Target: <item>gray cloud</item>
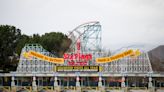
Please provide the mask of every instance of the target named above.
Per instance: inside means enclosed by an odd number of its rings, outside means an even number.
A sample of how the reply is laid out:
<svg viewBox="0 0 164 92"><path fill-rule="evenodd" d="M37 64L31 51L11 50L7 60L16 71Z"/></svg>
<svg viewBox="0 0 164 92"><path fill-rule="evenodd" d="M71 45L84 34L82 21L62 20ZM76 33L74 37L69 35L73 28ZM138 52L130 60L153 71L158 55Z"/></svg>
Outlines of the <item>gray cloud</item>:
<svg viewBox="0 0 164 92"><path fill-rule="evenodd" d="M103 47L114 49L120 48L126 46L133 44L145 44L146 46L151 45L155 45L164 44L164 15L164 0L0 0L0 12L1 10L0 19L0 24L9 24L14 25L22 30L23 33L30 35L34 33L44 34L46 32L56 31L60 31L66 33L82 23L90 21L99 21L102 25L102 29Z"/></svg>

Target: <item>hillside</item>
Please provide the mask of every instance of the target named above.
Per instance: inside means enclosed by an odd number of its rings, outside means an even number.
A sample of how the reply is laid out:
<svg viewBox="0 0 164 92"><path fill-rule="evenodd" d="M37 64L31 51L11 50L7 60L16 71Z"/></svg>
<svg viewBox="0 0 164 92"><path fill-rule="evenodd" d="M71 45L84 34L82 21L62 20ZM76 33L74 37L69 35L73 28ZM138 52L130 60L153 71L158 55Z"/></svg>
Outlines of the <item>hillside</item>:
<svg viewBox="0 0 164 92"><path fill-rule="evenodd" d="M162 46L159 46L149 51L148 54L152 65L153 71L158 72L164 72L164 45L160 45Z"/></svg>

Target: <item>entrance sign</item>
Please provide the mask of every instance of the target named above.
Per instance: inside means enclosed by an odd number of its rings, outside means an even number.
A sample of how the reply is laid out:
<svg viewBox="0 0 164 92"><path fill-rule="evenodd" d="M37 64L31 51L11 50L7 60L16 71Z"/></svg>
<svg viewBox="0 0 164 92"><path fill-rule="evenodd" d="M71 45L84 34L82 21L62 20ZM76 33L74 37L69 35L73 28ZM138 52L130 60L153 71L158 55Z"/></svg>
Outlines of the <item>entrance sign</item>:
<svg viewBox="0 0 164 92"><path fill-rule="evenodd" d="M43 60L53 63L60 64L64 64L64 59L62 58L56 58L47 56L37 52L31 50L28 52L24 52L24 54L23 54L25 58L30 59L30 57L33 57Z"/></svg>
<svg viewBox="0 0 164 92"><path fill-rule="evenodd" d="M78 53L80 54L64 54L64 59L66 60L70 59L68 60L76 60L74 59L78 60L76 59L82 60L86 60L87 61L92 59L92 55L90 54L82 54Z"/></svg>
<svg viewBox="0 0 164 92"><path fill-rule="evenodd" d="M84 66L88 64L86 63L90 60L92 60L92 55L90 54L83 54L79 53L75 54L66 54L68 53L64 54L63 58L64 56L64 60L67 60L68 61L68 65L71 66Z"/></svg>
<svg viewBox="0 0 164 92"><path fill-rule="evenodd" d="M55 72L97 72L102 71L102 67L100 66L55 66L54 69Z"/></svg>
<svg viewBox="0 0 164 92"><path fill-rule="evenodd" d="M119 54L117 54L113 56L109 57L99 58L96 59L96 63L104 63L113 62L114 61L128 56L135 57L139 55L140 55L141 52L138 50L135 51L131 49L129 50L128 50Z"/></svg>
<svg viewBox="0 0 164 92"><path fill-rule="evenodd" d="M75 61L77 62L73 61L68 61L68 65L71 66L86 66L87 65L87 61Z"/></svg>
<svg viewBox="0 0 164 92"><path fill-rule="evenodd" d="M75 53L70 53L72 54L65 53L63 56L64 60L68 61L67 62L67 65L70 66L85 66L89 63L87 62L92 60L92 54L84 54L79 52L81 52L81 48L80 39L78 39L77 42L76 46L77 50L77 52Z"/></svg>

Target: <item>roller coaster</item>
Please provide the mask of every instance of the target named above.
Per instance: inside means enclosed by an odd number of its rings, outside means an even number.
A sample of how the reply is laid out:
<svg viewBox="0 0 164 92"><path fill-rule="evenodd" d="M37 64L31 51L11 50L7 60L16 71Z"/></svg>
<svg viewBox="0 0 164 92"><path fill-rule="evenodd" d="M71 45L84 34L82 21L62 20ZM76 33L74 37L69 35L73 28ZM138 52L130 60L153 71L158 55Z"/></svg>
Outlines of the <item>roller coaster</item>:
<svg viewBox="0 0 164 92"><path fill-rule="evenodd" d="M143 51L142 52L138 57L131 58L130 56L117 60L116 61L103 64L98 64L95 62L96 58L103 57L109 57L107 53L102 50L101 35L102 32L100 23L97 21L93 21L91 22L85 23L78 26L70 32L69 32L68 36L72 41L70 48L67 53L71 56L75 56L77 55L81 57L85 56L89 56L89 61L86 66L100 66L102 67L102 71L96 72L82 72L78 71L74 72L57 72L56 70L56 66L68 66L68 60L65 59L63 65L54 63L48 62L44 60L33 57L29 59L25 58L23 54L26 52L31 51L31 50L46 56L58 58L56 56L44 49L41 45L37 44L26 44L22 49L18 66L16 71L8 74L0 74L0 77L11 77L11 86L15 88L15 80L19 80L19 77L31 77L32 79L32 89L36 91L38 86L44 86L39 84L40 78L47 77L48 77L52 78L54 83L53 82L54 89L59 89L57 88L63 84L58 83L60 82L63 83L63 78L68 77L74 77L76 82L75 85L78 89L85 81L81 80L86 78L93 77L98 77L98 81L97 86L100 87L106 86L108 85L103 84L107 82L102 83L103 79L106 82L108 77L117 77L121 78L121 87L125 87L125 80L129 77L147 77L148 82L147 82L149 87L152 87L152 77L164 77L164 75L160 74L156 74L153 72L151 64L147 52ZM74 58L70 60L78 59L74 61L76 62L80 59ZM118 51L124 51L125 49L121 49ZM77 44L80 44L80 47L77 47ZM126 48L127 49L131 49L130 47ZM42 82L44 80L42 79L41 79ZM85 59L86 57L82 58ZM92 57L90 55L91 53ZM19 81L16 82L19 83ZM38 80L37 82L35 81Z"/></svg>

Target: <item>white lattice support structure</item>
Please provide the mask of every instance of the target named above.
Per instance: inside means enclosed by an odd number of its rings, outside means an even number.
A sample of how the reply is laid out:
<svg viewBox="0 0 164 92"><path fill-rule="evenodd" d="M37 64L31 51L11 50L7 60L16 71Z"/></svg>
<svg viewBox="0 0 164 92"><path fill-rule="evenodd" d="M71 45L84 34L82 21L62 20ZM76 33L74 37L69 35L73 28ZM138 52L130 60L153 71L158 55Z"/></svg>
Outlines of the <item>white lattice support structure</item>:
<svg viewBox="0 0 164 92"><path fill-rule="evenodd" d="M129 57L122 58L122 59L105 64L101 64L102 67L103 65L103 69L102 73L151 73L153 72L152 69L149 58L147 53L143 52L142 53L140 56L134 58L129 56ZM28 51L32 50L45 55L54 57L56 56L54 56L44 49L43 48L41 45L35 44L27 44L22 50L22 52L20 58L19 64L17 68L17 72L24 73L54 73L53 68L55 64L45 61L32 57L29 59L25 58L23 55L24 52L28 52ZM89 65L98 65L95 63L95 59L94 57L104 57L105 55L105 53L100 52L85 52L92 54L92 60L87 62L89 62L88 66ZM66 60L65 65L67 65L67 61Z"/></svg>
<svg viewBox="0 0 164 92"><path fill-rule="evenodd" d="M86 52L87 51L92 51L96 52L97 51L101 51L102 47L101 49L101 26L99 22L92 22L90 23L85 23L87 24L83 25L84 29L84 32L81 39L82 43L82 51Z"/></svg>
<svg viewBox="0 0 164 92"><path fill-rule="evenodd" d="M101 26L99 22L97 21L93 21L91 22L85 23L78 26L72 31L70 33L68 36L72 41L71 49L77 50L76 49L75 44L76 44L78 39L80 39L81 44L82 52L95 51L95 52L97 51L101 51Z"/></svg>
<svg viewBox="0 0 164 92"><path fill-rule="evenodd" d="M147 53L143 52L142 53L142 54L137 57L129 57L131 56L123 58L119 60L115 61L102 65L104 67L104 71L102 72L111 73L123 73L121 74L128 73L153 73L150 61Z"/></svg>
<svg viewBox="0 0 164 92"><path fill-rule="evenodd" d="M100 52L102 48L101 45L101 26L99 22L97 21L93 21L91 22L85 23L78 26L72 31L70 33L68 36L72 41L72 43L70 47L70 49L72 52L73 53L77 51L76 46L77 41L80 40L80 41L81 47L80 45L81 51L79 52L83 53L90 52L90 53L95 52L93 53L98 52ZM94 54L93 57L94 60L96 58ZM95 62L90 62L93 63Z"/></svg>
<svg viewBox="0 0 164 92"><path fill-rule="evenodd" d="M24 48L22 49L19 62L17 69L16 73L17 72L22 73L49 73L53 72L53 68L55 64L42 60L39 59L34 57L30 57L29 59L25 58L23 54L25 53L23 52L27 52L31 50L34 51L35 51L39 53L43 54L47 56L56 57L49 52L44 49L41 45L37 44L26 44Z"/></svg>

